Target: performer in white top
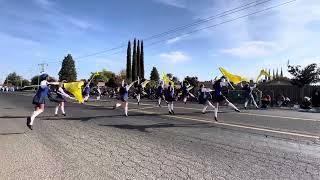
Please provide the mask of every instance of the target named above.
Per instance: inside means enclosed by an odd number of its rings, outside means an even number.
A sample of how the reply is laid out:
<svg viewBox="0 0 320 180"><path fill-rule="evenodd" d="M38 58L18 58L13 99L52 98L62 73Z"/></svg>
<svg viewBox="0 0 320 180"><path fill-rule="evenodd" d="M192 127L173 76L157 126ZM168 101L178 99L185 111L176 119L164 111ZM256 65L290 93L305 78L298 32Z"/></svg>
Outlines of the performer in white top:
<svg viewBox="0 0 320 180"><path fill-rule="evenodd" d="M57 105L55 109L55 116L58 116L59 106L61 110L63 116L66 116L65 109L64 110L64 105L66 101L65 97L66 98L75 99L66 93L65 92L63 88L63 82L61 82L58 87L56 92L57 94L56 100L58 104Z"/></svg>

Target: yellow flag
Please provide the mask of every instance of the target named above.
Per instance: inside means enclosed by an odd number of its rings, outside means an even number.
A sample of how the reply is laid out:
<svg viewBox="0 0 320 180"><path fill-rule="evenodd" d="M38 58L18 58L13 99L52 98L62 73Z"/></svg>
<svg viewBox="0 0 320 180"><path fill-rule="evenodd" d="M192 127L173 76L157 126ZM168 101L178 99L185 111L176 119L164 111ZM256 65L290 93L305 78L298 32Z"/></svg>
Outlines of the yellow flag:
<svg viewBox="0 0 320 180"><path fill-rule="evenodd" d="M248 82L249 81L245 78L241 76L232 74L223 68L221 66L219 69L222 74L226 77L227 77L229 81L235 83L233 84L237 84L243 81L244 81Z"/></svg>
<svg viewBox="0 0 320 180"><path fill-rule="evenodd" d="M143 87L147 87L146 86L150 81L149 80L145 80L143 83Z"/></svg>
<svg viewBox="0 0 320 180"><path fill-rule="evenodd" d="M83 103L82 89L81 89L84 84L83 80L78 82L64 83L64 86L65 90L69 92L74 95L75 99L78 100L79 103Z"/></svg>
<svg viewBox="0 0 320 180"><path fill-rule="evenodd" d="M168 76L167 77L166 73L163 72L162 75L163 77L163 81L165 85L169 85L169 82L171 82L172 86L174 86L174 82L170 80Z"/></svg>
<svg viewBox="0 0 320 180"><path fill-rule="evenodd" d="M268 77L272 77L271 76L267 71L263 70L261 70L259 75L257 77L256 82L258 82L259 78L264 75Z"/></svg>

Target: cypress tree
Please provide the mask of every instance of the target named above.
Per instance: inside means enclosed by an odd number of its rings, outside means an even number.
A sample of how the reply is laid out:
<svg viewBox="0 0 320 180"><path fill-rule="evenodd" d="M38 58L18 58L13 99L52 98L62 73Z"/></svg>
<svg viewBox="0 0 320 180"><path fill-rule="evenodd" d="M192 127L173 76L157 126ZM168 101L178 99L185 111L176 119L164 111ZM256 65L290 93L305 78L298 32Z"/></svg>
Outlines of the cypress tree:
<svg viewBox="0 0 320 180"><path fill-rule="evenodd" d="M136 39L134 39L133 52L133 54L132 59L133 57L132 64L132 81L138 80L137 79L137 62L136 49L137 51L136 46Z"/></svg>
<svg viewBox="0 0 320 180"><path fill-rule="evenodd" d="M279 77L278 69L277 67L276 75L276 79L280 78Z"/></svg>
<svg viewBox="0 0 320 180"><path fill-rule="evenodd" d="M275 72L273 68L273 74L272 78L273 80L276 79Z"/></svg>
<svg viewBox="0 0 320 180"><path fill-rule="evenodd" d="M271 75L270 70L270 68L268 72L269 74L270 75ZM269 75L268 80L271 80L270 76Z"/></svg>
<svg viewBox="0 0 320 180"><path fill-rule="evenodd" d="M75 65L75 63L71 55L72 54L68 54L64 59L62 63L62 66L59 72L59 79L60 81L65 80L68 82L72 82L77 80L77 75Z"/></svg>
<svg viewBox="0 0 320 180"><path fill-rule="evenodd" d="M281 66L281 68L280 77L283 78L283 71Z"/></svg>
<svg viewBox="0 0 320 180"><path fill-rule="evenodd" d="M141 78L144 78L145 74L144 67L144 54L143 41L141 41L141 49L140 64L140 68Z"/></svg>
<svg viewBox="0 0 320 180"><path fill-rule="evenodd" d="M140 64L141 66L140 61L140 40L138 40L137 49L137 76L141 78L141 69Z"/></svg>
<svg viewBox="0 0 320 180"><path fill-rule="evenodd" d="M128 82L131 82L132 80L131 64L131 43L132 42L128 41L127 54L127 62L126 77Z"/></svg>

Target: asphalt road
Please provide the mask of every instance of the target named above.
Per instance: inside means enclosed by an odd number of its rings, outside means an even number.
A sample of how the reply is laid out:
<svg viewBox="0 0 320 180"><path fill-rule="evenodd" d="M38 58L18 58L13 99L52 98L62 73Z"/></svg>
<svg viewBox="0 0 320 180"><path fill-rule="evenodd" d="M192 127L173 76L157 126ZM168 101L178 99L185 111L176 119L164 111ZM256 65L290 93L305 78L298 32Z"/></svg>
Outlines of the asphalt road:
<svg viewBox="0 0 320 180"><path fill-rule="evenodd" d="M212 111L204 115L200 113L201 106L197 104L186 104L176 103L175 116L169 116L166 107L160 108L153 105L157 102L144 101L139 108L135 103L130 103L129 118L124 117L121 109L111 110L115 100L91 101L84 105L68 102L66 107L67 117L53 117L54 103L48 103L45 112L36 119L33 131L28 130L25 125L26 119L32 112L32 96L28 94L8 94L0 93L0 179L168 179L315 179L320 179L320 118L319 114L297 112L286 110L249 110L237 113L225 107L221 108L218 123L214 122Z"/></svg>

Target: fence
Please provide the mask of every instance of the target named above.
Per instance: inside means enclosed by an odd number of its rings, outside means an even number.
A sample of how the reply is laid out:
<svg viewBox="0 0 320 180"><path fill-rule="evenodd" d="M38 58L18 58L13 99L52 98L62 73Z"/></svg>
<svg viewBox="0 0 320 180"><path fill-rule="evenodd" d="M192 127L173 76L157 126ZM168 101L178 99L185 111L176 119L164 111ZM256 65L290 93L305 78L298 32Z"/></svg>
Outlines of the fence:
<svg viewBox="0 0 320 180"><path fill-rule="evenodd" d="M264 93L262 94L268 94L274 98L272 99L276 99L279 95L283 95L289 97L293 103L298 102L300 103L301 102L303 97L306 96L311 97L313 91L317 89L320 89L320 86L307 86L303 88L300 88L296 86L290 85L259 85L258 88L260 90Z"/></svg>

